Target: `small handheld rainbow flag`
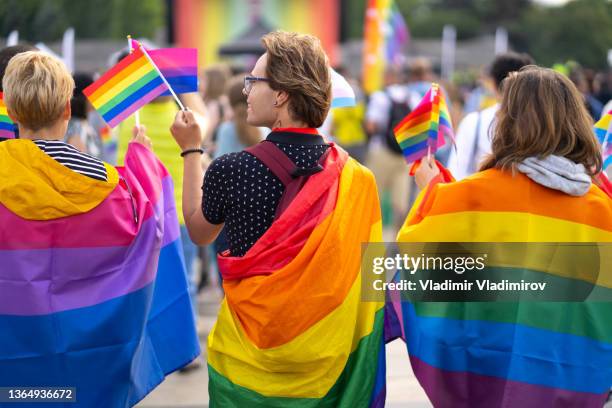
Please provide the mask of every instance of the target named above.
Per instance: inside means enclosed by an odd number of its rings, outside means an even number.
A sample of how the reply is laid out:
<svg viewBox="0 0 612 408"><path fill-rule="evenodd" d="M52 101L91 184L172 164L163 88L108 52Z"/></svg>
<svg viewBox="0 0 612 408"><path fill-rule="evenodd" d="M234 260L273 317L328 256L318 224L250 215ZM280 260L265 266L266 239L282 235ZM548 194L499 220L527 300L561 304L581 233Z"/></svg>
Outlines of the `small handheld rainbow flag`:
<svg viewBox="0 0 612 408"><path fill-rule="evenodd" d="M612 162L612 110L604 115L594 126L594 131L602 147L603 158L604 162L603 167L604 171Z"/></svg>
<svg viewBox="0 0 612 408"><path fill-rule="evenodd" d="M6 106L3 100L3 94L4 93L0 92L0 138L11 139L15 138L15 129L14 131L15 126L13 122L8 115Z"/></svg>
<svg viewBox="0 0 612 408"><path fill-rule="evenodd" d="M438 84L432 82L432 86L415 109L411 112L394 128L394 132L396 139L402 150L405 158L408 163L414 162L429 154L434 152L445 144L445 135L448 135L454 143L454 135L450 115L445 100L444 96L440 89Z"/></svg>
<svg viewBox="0 0 612 408"><path fill-rule="evenodd" d="M85 95L112 129L141 107L170 89L160 72L143 50L139 48L123 59L96 81L83 91Z"/></svg>

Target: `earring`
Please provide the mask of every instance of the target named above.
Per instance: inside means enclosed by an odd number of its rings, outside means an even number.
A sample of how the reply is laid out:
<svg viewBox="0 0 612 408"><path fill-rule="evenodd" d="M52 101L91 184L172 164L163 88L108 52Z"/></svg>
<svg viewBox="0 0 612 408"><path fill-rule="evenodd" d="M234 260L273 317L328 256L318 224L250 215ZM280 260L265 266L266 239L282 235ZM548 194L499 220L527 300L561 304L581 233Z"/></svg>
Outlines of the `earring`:
<svg viewBox="0 0 612 408"><path fill-rule="evenodd" d="M276 100L274 103L274 106L278 106L278 104Z"/></svg>

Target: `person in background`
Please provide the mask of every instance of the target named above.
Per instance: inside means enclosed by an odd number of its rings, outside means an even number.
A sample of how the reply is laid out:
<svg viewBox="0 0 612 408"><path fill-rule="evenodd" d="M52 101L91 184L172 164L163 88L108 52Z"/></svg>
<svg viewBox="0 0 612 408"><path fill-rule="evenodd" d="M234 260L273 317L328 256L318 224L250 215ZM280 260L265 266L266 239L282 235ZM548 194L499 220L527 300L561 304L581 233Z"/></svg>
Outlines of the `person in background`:
<svg viewBox="0 0 612 408"><path fill-rule="evenodd" d="M335 69L339 74L345 77L355 92L356 102L356 106L346 107L332 108L330 112L331 117L330 136L354 158L361 163L365 163L367 152L368 138L364 127L365 121L365 98L356 80L348 75L347 71L340 67Z"/></svg>
<svg viewBox="0 0 612 408"><path fill-rule="evenodd" d="M385 88L370 95L366 112L365 127L370 139L366 164L374 174L376 179L378 192L382 201L386 197L390 197L391 207L390 223L398 229L409 206L411 188L412 184L404 157L393 133L393 129L420 101L419 93L409 90L407 79L401 67L389 67L385 73Z"/></svg>
<svg viewBox="0 0 612 408"><path fill-rule="evenodd" d="M234 77L229 80L225 94L227 98L232 111L232 119L224 121L219 127L217 133L217 140L216 147L213 158L216 159L226 154L239 152L262 141L265 137L264 128L252 126L247 123L247 100L243 93L244 85L244 75L240 75ZM210 264L217 269L216 254L221 253L229 248L226 231L223 229L215 241L213 246L207 246L212 250L206 255L210 255ZM205 281L203 276L201 282Z"/></svg>
<svg viewBox="0 0 612 408"><path fill-rule="evenodd" d="M231 109L231 119L223 121L219 126L217 132L217 143L213 158L219 157L228 153L237 152L260 142L265 136L261 128L252 126L247 123L247 105L246 98L243 93L244 75L240 75L231 78L228 82L225 94Z"/></svg>
<svg viewBox="0 0 612 408"><path fill-rule="evenodd" d="M428 58L422 57L417 57L410 61L408 68L408 77L407 79L408 83L407 87L409 91L414 93L418 96L419 100L424 97L431 87L431 84L434 80L435 76L432 70L431 62Z"/></svg>
<svg viewBox="0 0 612 408"><path fill-rule="evenodd" d="M591 87L584 69L579 65L572 62L570 70L569 77L576 86L583 96L585 105L594 122L596 121L601 117L603 109L603 105L592 93Z"/></svg>
<svg viewBox="0 0 612 408"><path fill-rule="evenodd" d="M456 179L460 180L475 172L484 156L491 151L491 135L493 131L492 126L499 105L496 104L481 111L473 112L465 116L458 126L456 132L456 148L451 149L447 167ZM509 73L516 71L527 65L533 64L533 60L529 55L510 52L498 55L491 64L489 71L489 79L492 83L498 100L501 96L500 85Z"/></svg>
<svg viewBox="0 0 612 408"><path fill-rule="evenodd" d="M216 133L220 124L224 121L231 118L231 110L225 95L226 85L230 76L230 71L228 67L224 65L216 65L208 67L202 71L200 78L200 92L206 108L208 122L208 126L205 135L203 144L207 146L213 146L216 141Z"/></svg>
<svg viewBox="0 0 612 408"><path fill-rule="evenodd" d="M103 150L102 141L98 134L89 121L89 114L92 109L91 105L83 93L84 89L93 83L93 77L85 73L77 73L72 76L75 82L75 87L73 95L71 99L71 113L72 113L64 139L65 142L75 147L80 151L101 159L103 155Z"/></svg>

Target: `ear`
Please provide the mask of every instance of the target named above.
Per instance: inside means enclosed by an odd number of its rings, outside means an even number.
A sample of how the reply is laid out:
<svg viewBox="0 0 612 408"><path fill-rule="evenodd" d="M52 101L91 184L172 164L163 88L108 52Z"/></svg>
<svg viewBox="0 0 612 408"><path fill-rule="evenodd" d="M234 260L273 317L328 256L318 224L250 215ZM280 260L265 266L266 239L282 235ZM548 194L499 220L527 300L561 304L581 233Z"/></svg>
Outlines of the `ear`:
<svg viewBox="0 0 612 408"><path fill-rule="evenodd" d="M277 108L282 106L286 103L287 103L289 99L289 95L287 92L283 91L277 91L276 94L274 104Z"/></svg>
<svg viewBox="0 0 612 408"><path fill-rule="evenodd" d="M71 116L71 107L70 100L66 103L62 117L62 119L66 120L70 120Z"/></svg>

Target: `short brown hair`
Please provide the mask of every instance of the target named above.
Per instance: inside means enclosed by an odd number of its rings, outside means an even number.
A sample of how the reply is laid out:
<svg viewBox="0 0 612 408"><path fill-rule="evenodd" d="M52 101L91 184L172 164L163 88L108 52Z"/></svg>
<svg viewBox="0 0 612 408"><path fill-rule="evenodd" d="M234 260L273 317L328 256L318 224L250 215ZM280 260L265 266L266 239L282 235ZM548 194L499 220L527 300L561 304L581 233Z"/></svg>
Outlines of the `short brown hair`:
<svg viewBox="0 0 612 408"><path fill-rule="evenodd" d="M599 173L602 168L602 157L599 145L592 130L592 123L584 104L583 98L574 85L567 77L550 69L530 65L510 74L502 83L502 101L496 116L492 141L492 153L482 165L480 170L499 168L514 171L519 163L529 157L545 157L549 155L557 155L584 165L587 172L591 175Z"/></svg>
<svg viewBox="0 0 612 408"><path fill-rule="evenodd" d="M267 60L266 75L273 90L287 92L289 96L289 112L294 119L301 120L311 127L321 127L328 113L331 102L331 78L329 70L329 62L318 38L310 35L305 35L280 31L276 31L263 36L262 41L267 53Z"/></svg>
<svg viewBox="0 0 612 408"><path fill-rule="evenodd" d="M13 56L8 65L3 80L4 98L7 108L21 126L35 131L54 124L60 118L72 96L74 87L74 81L70 73L62 62L53 57L38 51L29 51Z"/></svg>

